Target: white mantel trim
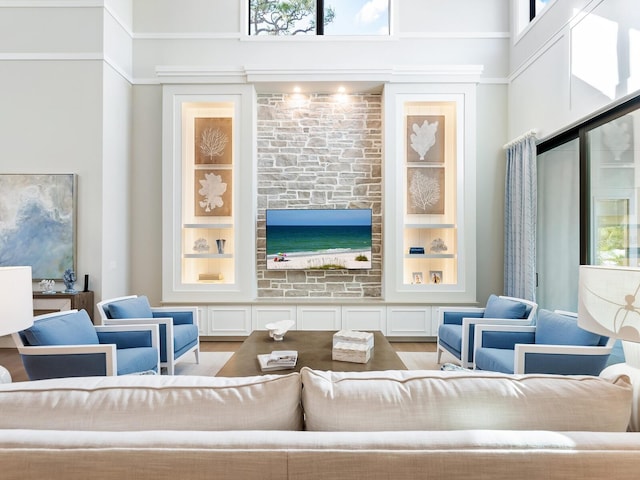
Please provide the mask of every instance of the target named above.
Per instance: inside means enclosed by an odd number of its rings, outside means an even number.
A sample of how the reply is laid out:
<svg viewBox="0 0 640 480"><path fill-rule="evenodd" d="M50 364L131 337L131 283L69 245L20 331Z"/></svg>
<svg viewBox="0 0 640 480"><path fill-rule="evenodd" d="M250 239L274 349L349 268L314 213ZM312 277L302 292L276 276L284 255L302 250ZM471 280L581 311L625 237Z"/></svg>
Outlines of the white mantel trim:
<svg viewBox="0 0 640 480"><path fill-rule="evenodd" d="M377 82L402 83L418 81L422 83L434 82L479 83L484 67L480 65L437 65L415 66L396 66L387 68L369 67L353 67L311 65L297 68L266 66L208 67L204 66L156 66L156 75L162 83L183 83L187 80L199 83L233 83L294 82Z"/></svg>

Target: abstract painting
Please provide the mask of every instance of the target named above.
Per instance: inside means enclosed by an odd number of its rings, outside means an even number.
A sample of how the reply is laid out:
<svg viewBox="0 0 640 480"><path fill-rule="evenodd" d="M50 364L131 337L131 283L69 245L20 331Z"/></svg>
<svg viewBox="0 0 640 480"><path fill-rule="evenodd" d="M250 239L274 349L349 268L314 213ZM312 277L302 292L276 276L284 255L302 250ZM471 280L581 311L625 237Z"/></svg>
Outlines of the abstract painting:
<svg viewBox="0 0 640 480"><path fill-rule="evenodd" d="M76 176L72 174L1 174L0 179L0 266L25 265L31 266L34 280L47 279L61 280L66 269L76 269Z"/></svg>

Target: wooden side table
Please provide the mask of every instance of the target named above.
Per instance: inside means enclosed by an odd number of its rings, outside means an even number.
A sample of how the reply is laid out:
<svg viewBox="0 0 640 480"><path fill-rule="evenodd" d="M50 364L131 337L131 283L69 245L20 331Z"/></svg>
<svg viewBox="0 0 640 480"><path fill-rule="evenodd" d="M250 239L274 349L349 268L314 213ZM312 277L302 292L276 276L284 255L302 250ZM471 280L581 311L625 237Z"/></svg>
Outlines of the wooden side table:
<svg viewBox="0 0 640 480"><path fill-rule="evenodd" d="M78 310L85 309L93 322L94 320L94 295L92 291L79 291L75 293L57 292L49 294L38 292L33 292L33 301L34 315L40 315L55 312L76 309Z"/></svg>

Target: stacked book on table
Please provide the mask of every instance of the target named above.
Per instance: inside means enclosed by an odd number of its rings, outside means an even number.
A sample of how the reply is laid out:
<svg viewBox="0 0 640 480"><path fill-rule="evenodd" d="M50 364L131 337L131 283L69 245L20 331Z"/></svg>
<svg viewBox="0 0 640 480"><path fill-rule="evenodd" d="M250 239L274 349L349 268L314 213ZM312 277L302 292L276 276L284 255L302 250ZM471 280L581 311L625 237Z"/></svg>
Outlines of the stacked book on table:
<svg viewBox="0 0 640 480"><path fill-rule="evenodd" d="M262 354L258 355L258 359L262 372L290 369L295 368L299 352L291 350L281 350L279 351L273 351L269 354Z"/></svg>

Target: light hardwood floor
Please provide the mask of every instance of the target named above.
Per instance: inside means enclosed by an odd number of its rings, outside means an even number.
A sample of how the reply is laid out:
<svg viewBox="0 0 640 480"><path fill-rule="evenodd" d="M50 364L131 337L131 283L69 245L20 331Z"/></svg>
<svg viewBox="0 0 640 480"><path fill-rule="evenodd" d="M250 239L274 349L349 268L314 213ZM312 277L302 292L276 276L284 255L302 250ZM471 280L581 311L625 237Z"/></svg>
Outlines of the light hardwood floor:
<svg viewBox="0 0 640 480"><path fill-rule="evenodd" d="M23 381L27 381L28 379L18 352L15 348L0 348L0 364L10 371L13 382ZM390 342L395 350L401 352L433 352L437 349L434 341L429 342ZM206 352L225 352L236 351L242 343L241 341L201 341L201 351Z"/></svg>

